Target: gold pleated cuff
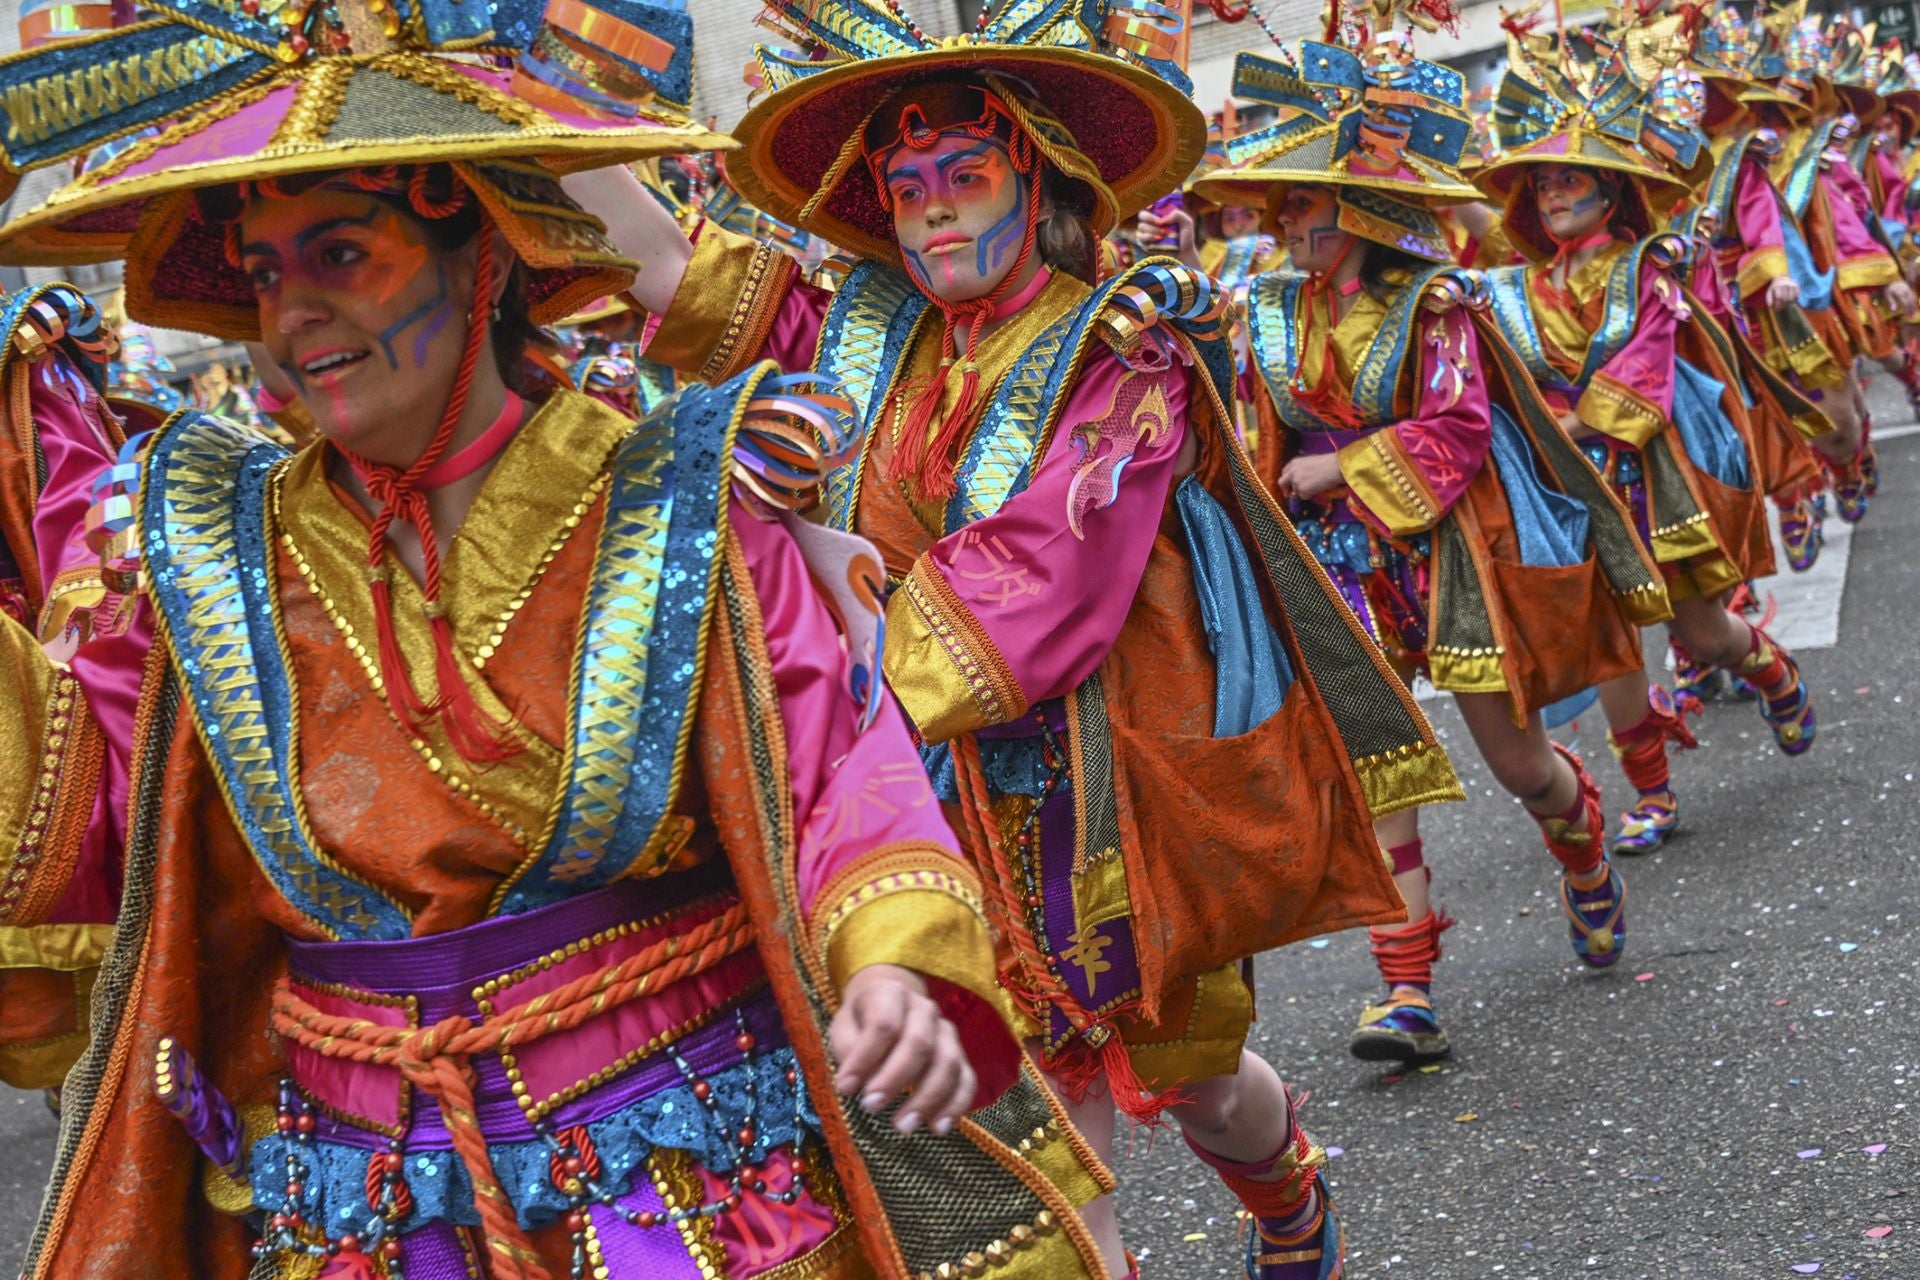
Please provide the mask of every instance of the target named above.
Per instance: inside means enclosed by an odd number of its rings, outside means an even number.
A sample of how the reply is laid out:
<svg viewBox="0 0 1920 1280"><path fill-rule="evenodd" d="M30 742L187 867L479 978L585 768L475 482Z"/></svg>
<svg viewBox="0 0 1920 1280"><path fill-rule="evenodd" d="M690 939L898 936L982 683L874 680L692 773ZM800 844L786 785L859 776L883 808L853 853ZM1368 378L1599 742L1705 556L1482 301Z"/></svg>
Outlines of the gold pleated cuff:
<svg viewBox="0 0 1920 1280"><path fill-rule="evenodd" d="M0 919L31 921L39 912L28 903L47 908L58 895L56 886L34 884L38 870L54 871L43 862L46 845L60 830L61 781L71 745L82 735L80 720L89 715L77 680L51 662L34 636L12 619L0 614L0 724L8 727L0 737L0 885L8 890Z"/></svg>
<svg viewBox="0 0 1920 1280"><path fill-rule="evenodd" d="M1623 615L1637 626L1650 626L1666 622L1673 616L1671 600L1663 582L1651 584L1623 594L1614 595Z"/></svg>
<svg viewBox="0 0 1920 1280"><path fill-rule="evenodd" d="M797 263L771 244L757 242L710 223L702 227L674 299L644 348L646 358L709 383L721 382L757 360L797 271Z"/></svg>
<svg viewBox="0 0 1920 1280"><path fill-rule="evenodd" d="M1391 428L1386 428L1340 448L1336 454L1346 484L1376 518L1395 536L1406 536L1430 530L1442 513L1435 495Z"/></svg>
<svg viewBox="0 0 1920 1280"><path fill-rule="evenodd" d="M991 1007L999 1008L993 945L978 903L938 889L904 888L874 895L846 912L827 941L828 971L837 991L859 970L877 964L894 964L974 993Z"/></svg>
<svg viewBox="0 0 1920 1280"><path fill-rule="evenodd" d="M1436 745L1416 743L1389 752L1353 761L1371 814L1376 821L1392 813L1431 804L1465 799L1465 793L1453 770L1445 750Z"/></svg>
<svg viewBox="0 0 1920 1280"><path fill-rule="evenodd" d="M1900 279L1898 264L1889 256L1882 253L1867 256L1841 263L1837 267L1837 287L1844 292L1859 289L1879 289Z"/></svg>
<svg viewBox="0 0 1920 1280"><path fill-rule="evenodd" d="M1667 427L1668 419L1655 404L1602 373L1595 375L1574 409L1581 422L1595 430L1638 449Z"/></svg>
<svg viewBox="0 0 1920 1280"><path fill-rule="evenodd" d="M1740 298L1745 299L1763 291L1773 279L1787 276L1789 272L1787 259L1783 247L1770 247L1751 253L1741 265L1735 278Z"/></svg>
<svg viewBox="0 0 1920 1280"><path fill-rule="evenodd" d="M1721 549L1705 513L1698 513L1680 523L1655 529L1652 535L1652 548L1657 562L1664 564L1682 561L1695 556L1720 554Z"/></svg>
<svg viewBox="0 0 1920 1280"><path fill-rule="evenodd" d="M889 686L926 741L938 743L976 729L1017 719L1030 705L998 648L938 571L923 556L888 603L883 671Z"/></svg>
<svg viewBox="0 0 1920 1280"><path fill-rule="evenodd" d="M1483 649L1460 649L1442 646L1431 646L1428 651L1429 677L1435 688L1452 693L1510 693L1502 661L1503 649L1498 647Z"/></svg>
<svg viewBox="0 0 1920 1280"><path fill-rule="evenodd" d="M114 927L109 924L50 923L30 926L0 926L0 969L35 968L63 972L99 967L113 938Z"/></svg>

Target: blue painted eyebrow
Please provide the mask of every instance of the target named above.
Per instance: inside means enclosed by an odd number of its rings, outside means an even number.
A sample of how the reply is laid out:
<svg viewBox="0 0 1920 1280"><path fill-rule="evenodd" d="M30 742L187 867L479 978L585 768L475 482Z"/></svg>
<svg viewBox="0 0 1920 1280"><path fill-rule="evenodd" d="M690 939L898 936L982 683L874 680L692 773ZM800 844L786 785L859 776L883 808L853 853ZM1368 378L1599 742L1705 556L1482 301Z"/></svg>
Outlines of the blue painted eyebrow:
<svg viewBox="0 0 1920 1280"><path fill-rule="evenodd" d="M935 158L935 167L943 172L952 165L964 160L978 157L989 149L993 144L988 140L983 140L974 146L962 151L951 152Z"/></svg>

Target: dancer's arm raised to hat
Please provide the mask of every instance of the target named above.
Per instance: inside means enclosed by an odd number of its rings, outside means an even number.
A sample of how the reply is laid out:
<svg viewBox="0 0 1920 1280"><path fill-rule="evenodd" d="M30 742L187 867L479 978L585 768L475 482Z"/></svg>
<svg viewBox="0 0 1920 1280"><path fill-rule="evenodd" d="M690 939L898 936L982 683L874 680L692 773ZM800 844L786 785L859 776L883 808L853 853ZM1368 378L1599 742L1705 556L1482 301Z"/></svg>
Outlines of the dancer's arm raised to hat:
<svg viewBox="0 0 1920 1280"><path fill-rule="evenodd" d="M877 1111L906 1089L912 1094L896 1119L896 1127L947 1130L962 1113L997 1098L1017 1076L1021 1053L995 1002L993 949L974 872L962 861L896 703L884 693L874 722L862 728L862 705L849 685L841 636L786 525L757 519L736 498L729 526L752 580L784 728L797 834L798 887L806 919L842 1002L830 1029L838 1091Z"/></svg>
<svg viewBox="0 0 1920 1280"><path fill-rule="evenodd" d="M103 585L102 554L87 542L88 512L95 504L94 483L116 464L122 427L97 392L57 348L47 348L9 369L8 414L17 406L14 378L26 386L27 425L46 477L32 492L17 492L8 466L4 541L15 566L39 603L37 618L0 608L0 882L9 888L0 924L18 928L53 919L110 919L118 891L130 757L143 674L152 645L151 619L144 601L125 580ZM18 424L0 423L10 441Z"/></svg>
<svg viewBox="0 0 1920 1280"><path fill-rule="evenodd" d="M828 295L800 280L798 262L774 246L756 242L711 223L701 223L691 244L677 223L623 166L570 176L562 181L569 195L605 223L614 246L641 265L629 296L654 318L646 333L646 357L713 384L762 359L772 359L791 372L810 368Z"/></svg>
<svg viewBox="0 0 1920 1280"><path fill-rule="evenodd" d="M1067 693L1085 679L1109 653L1139 594L1157 588L1142 579L1168 511L1168 491L1188 469L1188 374L1179 362L1159 371L1134 370L1104 351L1088 361L1029 486L986 515L936 543L915 561L904 586L889 598L884 668L889 683L926 740L943 741L964 732L1016 719L1038 702Z"/></svg>
<svg viewBox="0 0 1920 1280"><path fill-rule="evenodd" d="M605 222L610 242L622 254L640 265L629 294L647 313L663 315L680 286L694 249L674 217L653 197L629 167L618 165L567 176L561 180L564 190L589 213Z"/></svg>

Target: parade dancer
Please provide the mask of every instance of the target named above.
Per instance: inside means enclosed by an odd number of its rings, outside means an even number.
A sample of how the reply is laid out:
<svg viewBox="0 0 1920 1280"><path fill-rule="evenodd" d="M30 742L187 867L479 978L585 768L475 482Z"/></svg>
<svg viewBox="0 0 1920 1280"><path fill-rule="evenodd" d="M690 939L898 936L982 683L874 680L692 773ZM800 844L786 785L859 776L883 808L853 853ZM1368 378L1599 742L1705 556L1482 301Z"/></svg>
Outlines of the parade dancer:
<svg viewBox="0 0 1920 1280"><path fill-rule="evenodd" d="M1243 957L1326 929L1402 919L1369 819L1458 791L1418 712L1260 485L1229 427L1232 368L1219 291L1170 259L1147 257L1091 289L1096 240L1193 169L1206 127L1169 55L1178 39L1160 5L1054 0L986 12L974 36L935 43L904 13L878 3L796 0L769 8L793 53L759 52L770 91L743 118L732 176L755 204L863 258L835 295L807 288L776 252L704 227L695 242L645 259L633 293L662 322L646 354L709 378L763 355L839 378L870 427L860 459L828 482L826 519L877 544L891 585L882 669L920 732L937 789L958 808L1002 931L1002 980L1041 1061L1097 1150L1112 1145L1115 1110L1146 1121L1167 1113L1254 1219L1245 1262L1249 1276L1310 1280L1341 1274L1340 1232L1318 1170L1324 1154L1303 1134L1275 1069L1244 1047L1252 1007ZM569 180L617 234L629 218L636 247L661 242L620 172ZM1126 1270L1109 1202L1089 1211L1116 1270Z"/></svg>
<svg viewBox="0 0 1920 1280"><path fill-rule="evenodd" d="M1259 469L1356 612L1408 680L1417 669L1452 694L1495 778L1525 805L1562 868L1561 889L1575 955L1595 968L1617 963L1626 936L1625 885L1606 860L1598 789L1578 760L1548 740L1539 708L1641 667L1637 626L1667 616L1658 572L1632 541L1627 514L1559 430L1511 351L1477 319L1471 276L1450 267L1451 243L1434 207L1479 198L1457 170L1469 129L1460 74L1416 58L1392 37L1367 47L1306 43L1296 64L1243 53L1236 64L1235 93L1281 106L1282 122L1232 146L1235 165L1202 181L1203 195L1263 209L1288 250L1293 270L1261 275L1250 292L1251 349L1258 376ZM1451 1051L1432 1002L1433 969L1450 919L1433 907L1416 812L1386 816L1376 828L1410 912L1408 924L1373 927L1369 937L1389 994L1366 1008L1349 1047L1362 1060L1425 1062Z"/></svg>
<svg viewBox="0 0 1920 1280"><path fill-rule="evenodd" d="M1786 212L1803 227L1812 273L1830 289L1831 310L1812 317L1823 342L1847 375L1822 406L1837 429L1814 444L1824 457L1837 515L1850 522L1860 520L1868 506L1863 465L1868 427L1865 394L1854 363L1860 357L1879 359L1892 353L1894 337L1893 317L1907 314L1915 301L1888 248L1863 218L1865 193L1844 152L1853 119L1841 113L1833 88L1825 75L1829 46L1819 19L1804 18L1804 0L1768 11L1761 22L1776 51L1757 68L1781 100L1755 103L1756 121L1777 134L1781 144L1769 161L1770 176Z"/></svg>
<svg viewBox="0 0 1920 1280"><path fill-rule="evenodd" d="M1538 57L1515 40L1516 55L1495 103L1503 155L1480 176L1481 186L1502 201L1508 236L1532 258L1530 265L1487 272L1493 314L1549 399L1561 424L1634 512L1637 531L1663 572L1672 605L1671 633L1699 661L1727 667L1759 689L1761 710L1783 752L1796 755L1812 745L1815 726L1810 696L1789 654L1721 602L1723 593L1773 570L1762 492L1755 482L1749 440L1754 432L1743 373L1707 327L1697 321L1680 281L1688 246L1679 236L1656 232L1656 200L1673 199L1680 182L1649 159L1645 94L1616 60L1583 85L1557 61ZM1692 745L1692 736L1671 697L1637 670L1600 687L1614 751L1639 795L1612 844L1619 853L1643 853L1660 846L1678 824L1678 805L1668 771L1667 744ZM1691 121L1655 122L1673 146L1687 148Z"/></svg>
<svg viewBox="0 0 1920 1280"><path fill-rule="evenodd" d="M1736 324L1772 371L1819 405L1831 427L1815 446L1824 461L1855 451L1860 423L1851 396L1838 394L1850 385L1850 358L1843 330L1833 312L1832 277L1815 271L1804 231L1772 183L1768 167L1783 148L1781 128L1762 123L1762 114L1784 125L1780 112L1797 109L1792 98L1764 84L1762 74L1778 74L1778 56L1758 53L1758 24L1749 25L1730 9L1719 8L1698 32L1693 56L1711 91L1705 123L1715 158L1712 175L1700 199L1700 216L1713 231L1721 278L1731 281L1730 300ZM1792 569L1804 572L1818 557L1825 511L1824 476L1818 484L1770 493L1779 509L1779 531ZM1720 92L1732 96L1745 113L1713 109Z"/></svg>
<svg viewBox="0 0 1920 1280"><path fill-rule="evenodd" d="M0 297L0 617L23 644L38 644L48 663L70 663L84 642L91 651L114 650L133 620L127 584L103 580L98 559L78 531L88 501L68 483L95 458L120 447L121 423L100 398L108 388L125 394L147 383L150 372L125 367L112 329L92 301L67 285L40 285ZM57 716L34 716L32 750L49 771L47 790L0 828L0 848L11 850L0 903L0 1080L17 1089L45 1089L56 1103L61 1082L88 1042L90 997L112 937L119 863L111 841L89 827L95 798L107 823L124 811L125 747ZM71 881L32 877L19 869L39 862L77 869ZM47 407L71 399L92 405L89 414L59 414Z"/></svg>
<svg viewBox="0 0 1920 1280"><path fill-rule="evenodd" d="M544 162L603 164L723 143L669 108L690 90L690 22L672 5L494 13L529 41L509 69L438 52L472 47L476 15L339 3L286 22L215 4L4 64L4 100L61 101L30 145L9 133L9 164L60 164L111 130L166 123L0 231L0 253L126 258L129 311L146 322L262 343L308 401L326 442L294 456L256 432L189 409L145 439L53 457L41 541L89 540L99 572L141 596L133 625L56 663L18 620L0 618L6 751L0 753L0 872L38 901L85 881L88 840L126 851L121 917L94 996L95 1039L69 1080L61 1147L25 1272L37 1280L219 1276L593 1278L942 1275L1019 1257L1036 1276L1108 1275L1073 1206L1108 1183L1022 1058L1000 1008L979 882L952 845L896 705L873 677L878 630L871 548L789 518L851 442L844 400L761 364L635 421L571 390L522 399L522 347L532 327L627 286L634 270L562 191ZM167 49L224 67L180 90L81 103L57 95L77 57L128 87ZM94 387L72 372L34 388L42 439L100 417ZM126 795L75 764L124 740ZM80 857L19 839L33 824L79 838Z"/></svg>

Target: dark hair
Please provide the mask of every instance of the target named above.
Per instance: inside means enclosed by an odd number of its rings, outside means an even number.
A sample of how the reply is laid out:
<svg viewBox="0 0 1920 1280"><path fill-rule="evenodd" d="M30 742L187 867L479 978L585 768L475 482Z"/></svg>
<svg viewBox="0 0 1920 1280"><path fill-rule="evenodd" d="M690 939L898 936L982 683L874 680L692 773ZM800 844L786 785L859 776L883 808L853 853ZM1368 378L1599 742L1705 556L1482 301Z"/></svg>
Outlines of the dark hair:
<svg viewBox="0 0 1920 1280"><path fill-rule="evenodd" d="M1091 208L1087 206L1087 192L1084 184L1069 179L1050 163L1043 160L1042 187L1043 200L1050 207L1037 224L1035 249L1047 267L1067 272L1090 284L1095 280L1097 247L1090 228Z"/></svg>
<svg viewBox="0 0 1920 1280"><path fill-rule="evenodd" d="M488 332L495 362L503 383L517 394L526 392L525 357L528 348L539 336L539 330L530 317L528 301L529 271L523 262L513 256L505 288L496 304ZM483 217L479 202L471 197L453 214L444 218L422 218L403 196L385 193L371 193L422 227L430 242L442 253L451 253L470 243L483 228L491 231L491 223Z"/></svg>
<svg viewBox="0 0 1920 1280"><path fill-rule="evenodd" d="M1389 278L1409 274L1416 274L1434 265L1426 260L1404 250L1371 240L1364 242L1364 250L1360 270L1360 279L1367 292L1377 300L1384 300L1406 282L1404 278Z"/></svg>

